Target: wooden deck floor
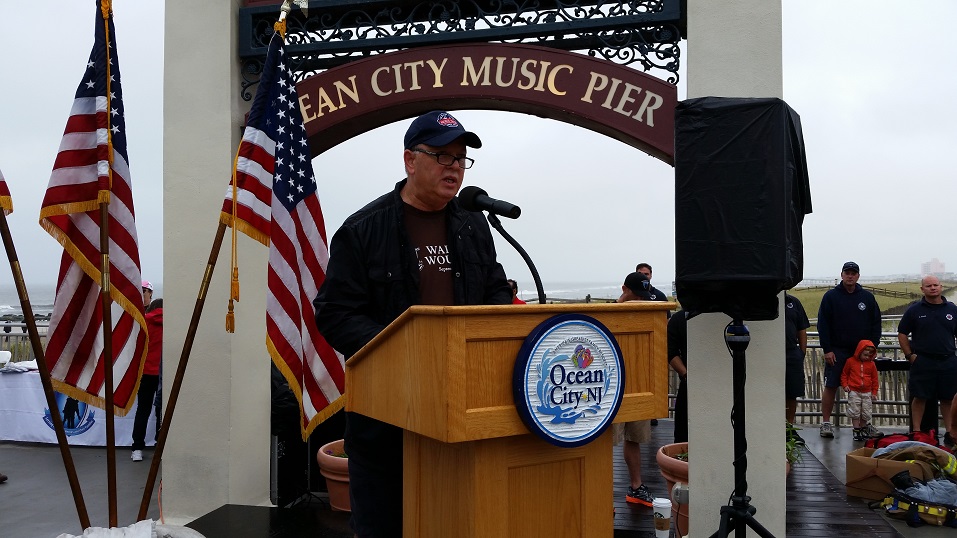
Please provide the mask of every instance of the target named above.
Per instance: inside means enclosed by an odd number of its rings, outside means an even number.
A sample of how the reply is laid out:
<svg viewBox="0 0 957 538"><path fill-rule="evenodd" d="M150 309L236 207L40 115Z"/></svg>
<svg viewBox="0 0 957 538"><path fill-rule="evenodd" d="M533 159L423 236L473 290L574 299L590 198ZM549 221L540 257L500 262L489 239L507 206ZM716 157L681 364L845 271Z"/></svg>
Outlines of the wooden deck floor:
<svg viewBox="0 0 957 538"><path fill-rule="evenodd" d="M786 527L788 537L803 537L865 536L883 538L903 536L876 512L868 509L864 501L846 497L844 484L832 475L806 448L803 460L788 477ZM337 538L351 538L347 525L348 515L328 510L321 502L312 501L295 508L276 508L227 505L187 525L210 538L298 538L302 536ZM625 502L624 495L629 482L619 446L614 451L615 499L614 538L654 538L654 531L650 508ZM670 443L673 437L673 422L662 421L653 430L653 442L642 450L644 484L657 496L666 496L666 486L655 462L655 453L661 445Z"/></svg>
<svg viewBox="0 0 957 538"><path fill-rule="evenodd" d="M864 501L847 497L843 482L834 476L805 448L803 461L793 469L787 480L786 532L788 537L823 537L846 536L899 537L902 536L876 512L868 509ZM652 538L654 534L650 508L625 502L624 493L628 485L627 469L621 456L621 447L615 447L615 538L633 537ZM659 447L673 441L673 422L663 420L653 428L653 441L648 448L642 447L642 477L645 484L655 496L663 497L667 495L665 483L658 470L654 455ZM760 522L760 512L755 515Z"/></svg>

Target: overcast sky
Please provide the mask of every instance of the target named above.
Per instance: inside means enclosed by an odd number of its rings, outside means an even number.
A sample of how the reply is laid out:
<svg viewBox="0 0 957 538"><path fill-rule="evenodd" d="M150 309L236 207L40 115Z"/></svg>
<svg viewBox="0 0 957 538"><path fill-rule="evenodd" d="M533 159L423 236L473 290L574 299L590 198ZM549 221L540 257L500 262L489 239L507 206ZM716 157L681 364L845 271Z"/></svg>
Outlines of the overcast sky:
<svg viewBox="0 0 957 538"><path fill-rule="evenodd" d="M957 270L951 224L957 199L952 159L957 150L957 39L951 25L957 18L957 1L874 1L783 0L785 101L802 116L814 210L804 224L805 277L834 278L845 260L859 261L864 276L919 272L920 264L935 257ZM674 274L674 175L671 167L623 143L558 122L512 113L461 111L454 115L483 138L484 147L469 154L478 161L465 180L523 208L521 220L505 222L505 227L528 251L546 283L563 281L618 282L642 260L655 266L654 284L667 291ZM61 249L37 224L38 213L74 93L92 45L94 8L92 1L54 0L29 4L30 18L21 2L0 3L0 20L9 21L2 35L0 119L0 166L12 193L15 209L10 225L28 285L54 286ZM126 109L130 160L144 278L162 281L162 129L163 3L117 0L114 9ZM345 217L401 179L401 142L408 120L354 138L313 161L330 238ZM503 239L497 246L507 273L520 281L524 290L534 288L524 263ZM687 74L682 72L678 98L684 99ZM0 285L11 282L9 271L0 270ZM220 210L218 203L208 208L213 216ZM195 261L199 272L206 260Z"/></svg>

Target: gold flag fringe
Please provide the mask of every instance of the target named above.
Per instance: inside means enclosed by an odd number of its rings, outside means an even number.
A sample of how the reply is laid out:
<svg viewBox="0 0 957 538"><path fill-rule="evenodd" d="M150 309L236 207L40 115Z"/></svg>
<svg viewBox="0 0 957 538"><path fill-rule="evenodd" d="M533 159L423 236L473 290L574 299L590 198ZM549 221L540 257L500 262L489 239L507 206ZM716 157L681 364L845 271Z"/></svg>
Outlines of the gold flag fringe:
<svg viewBox="0 0 957 538"><path fill-rule="evenodd" d="M301 426L305 423L305 416L303 406L303 399L300 380L298 380L284 360L269 337L267 335L266 342L266 346L273 363L281 372L294 393L299 404L301 433L303 441L306 441L311 434L318 425L326 420L338 411L344 408L345 402L345 397L344 393L321 410L308 422L305 427Z"/></svg>

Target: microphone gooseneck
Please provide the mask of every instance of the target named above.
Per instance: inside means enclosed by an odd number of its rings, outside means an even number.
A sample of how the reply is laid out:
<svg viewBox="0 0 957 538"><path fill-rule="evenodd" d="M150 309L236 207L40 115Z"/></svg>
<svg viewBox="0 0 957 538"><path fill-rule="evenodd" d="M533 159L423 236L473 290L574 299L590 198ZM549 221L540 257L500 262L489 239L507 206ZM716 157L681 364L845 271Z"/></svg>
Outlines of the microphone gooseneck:
<svg viewBox="0 0 957 538"><path fill-rule="evenodd" d="M458 195L459 204L465 209L474 212L488 211L487 220L506 240L509 244L513 246L527 264L534 280L538 294L540 304L546 304L546 297L540 276L534 264L528 254L514 238L504 230L498 215L514 219L520 217L521 211L519 207L507 202L490 198L485 190L475 186L463 187Z"/></svg>

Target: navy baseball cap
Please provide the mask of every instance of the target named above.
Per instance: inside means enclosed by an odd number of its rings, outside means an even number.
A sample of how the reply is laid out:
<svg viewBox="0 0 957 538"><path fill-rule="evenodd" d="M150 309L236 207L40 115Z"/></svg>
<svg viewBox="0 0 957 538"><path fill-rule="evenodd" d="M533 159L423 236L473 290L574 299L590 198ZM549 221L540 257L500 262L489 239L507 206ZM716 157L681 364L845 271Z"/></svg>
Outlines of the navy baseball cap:
<svg viewBox="0 0 957 538"><path fill-rule="evenodd" d="M444 146L462 137L467 147L480 148L482 143L478 136L474 133L467 131L457 119L447 112L443 111L431 111L416 118L409 127L404 137L404 148L411 149L420 143L435 147Z"/></svg>
<svg viewBox="0 0 957 538"><path fill-rule="evenodd" d="M651 300L650 287L650 282L644 274L636 272L631 273L625 278L624 285L637 296L645 300Z"/></svg>
<svg viewBox="0 0 957 538"><path fill-rule="evenodd" d="M842 268L842 272L849 272L860 273L860 269L857 263L851 261L845 262Z"/></svg>

